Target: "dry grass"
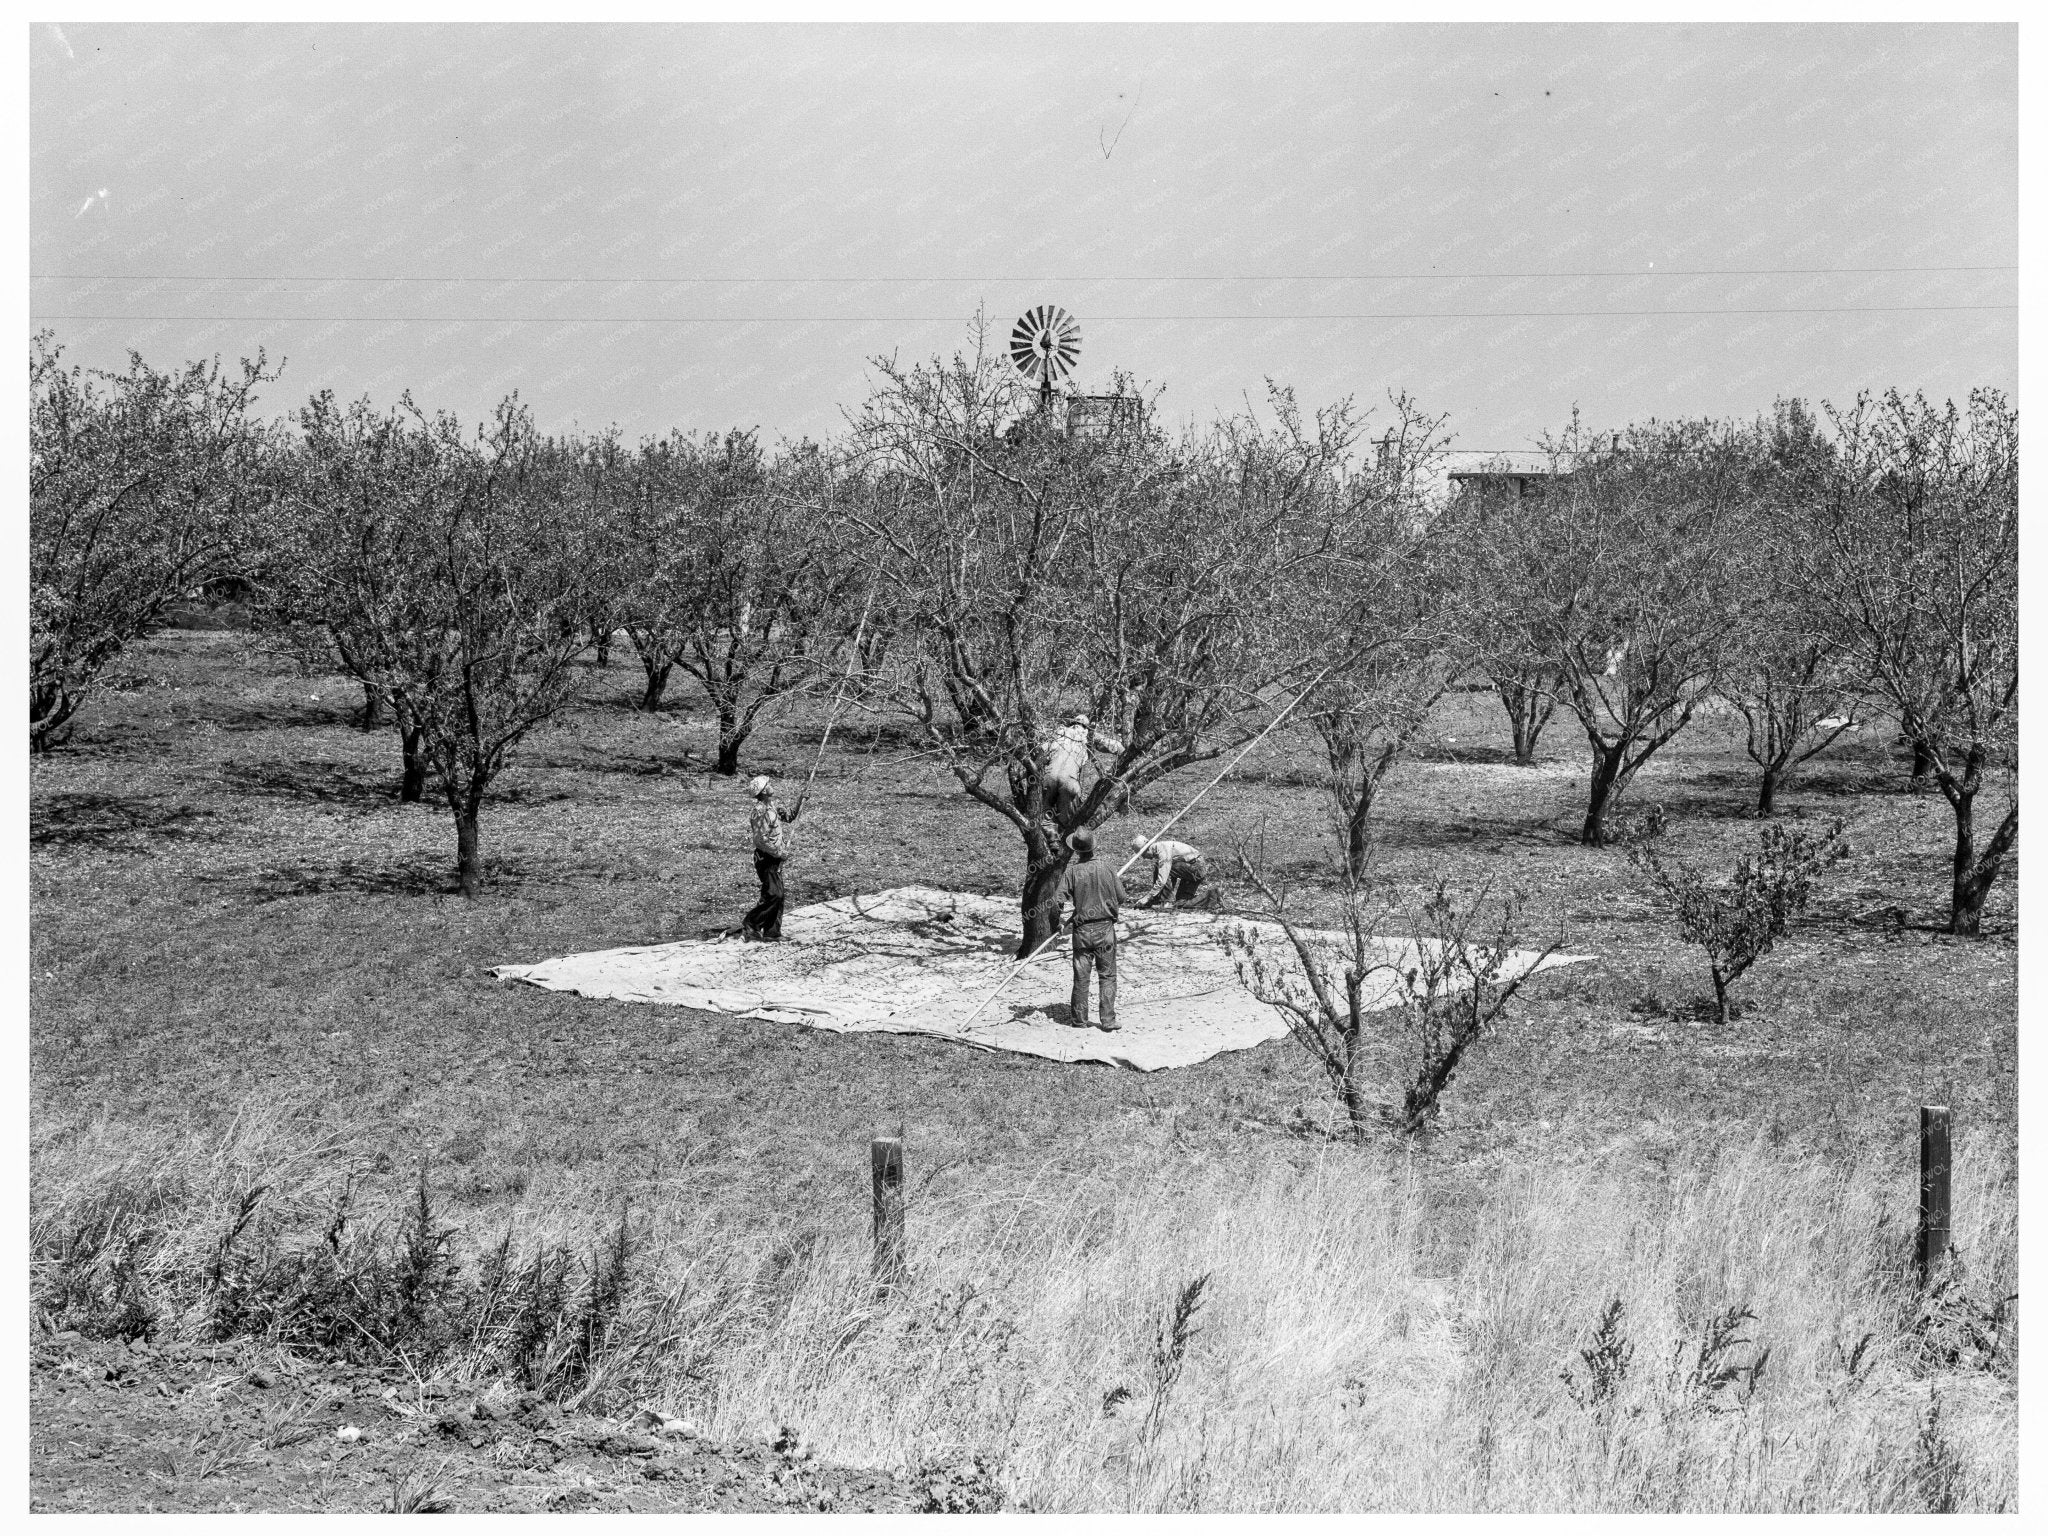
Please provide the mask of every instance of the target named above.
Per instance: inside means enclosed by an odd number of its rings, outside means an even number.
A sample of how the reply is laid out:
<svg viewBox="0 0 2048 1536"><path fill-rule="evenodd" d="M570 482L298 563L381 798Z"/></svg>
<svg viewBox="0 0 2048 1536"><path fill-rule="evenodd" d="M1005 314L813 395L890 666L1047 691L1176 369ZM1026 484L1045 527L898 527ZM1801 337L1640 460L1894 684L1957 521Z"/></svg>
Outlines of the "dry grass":
<svg viewBox="0 0 2048 1536"><path fill-rule="evenodd" d="M31 767L33 1222L42 1260L109 1208L164 1235L148 1257L169 1329L202 1327L204 1298L191 1275L256 1183L280 1249L311 1240L347 1174L394 1224L420 1160L468 1262L509 1230L524 1254L560 1242L587 1256L629 1202L639 1255L628 1335L648 1350L577 1391L654 1396L735 1431L794 1425L840 1460L991 1457L1008 1498L1045 1507L1926 1507L1945 1488L1973 1508L2011 1498L2011 1385L1918 1345L1901 1284L1914 1104L1957 1106L1969 1292L1983 1308L2008 1292L2014 1204L2000 1172L2015 1110L2012 885L1996 892L1982 944L1940 941L1946 807L1910 796L1874 744L1826 761L1787 797L1792 816L1848 813L1853 854L1817 898L1810 922L1744 980L1744 1014L1723 1029L1694 1016L1708 981L1614 856L1574 845L1581 746L1557 723L1535 770L1502 764L1498 705L1483 695L1448 700L1439 747L1395 781L1384 820L1385 875L1398 890L1509 879L1529 889L1531 913L1601 960L1532 982L1514 1025L1453 1084L1434 1135L1405 1155L1336 1149L1304 1129L1328 1114L1314 1070L1288 1041L1155 1077L961 1051L932 1040L824 1033L500 986L491 964L669 937L732 917L752 900L738 790L689 766L708 724L631 714L629 669L593 675L593 703L535 746L484 823L500 885L478 904L454 898L447 813L395 805L395 745L349 728L341 680L290 676L226 635L169 634L136 656L137 686L90 711L73 749ZM791 877L794 902L913 882L1002 889L1018 857L1007 832L938 777L855 728L834 737ZM1648 769L1636 792L1670 808L1678 850L1712 863L1749 838L1749 779L1724 722L1705 720ZM1273 818L1272 852L1315 908L1318 823L1303 744L1278 738L1181 825L1199 845ZM865 1287L866 1138L906 1126L917 1284L885 1307ZM1740 1413L1678 1411L1669 1355L1730 1306L1773 1354ZM1562 1382L1616 1298L1631 1373L1598 1413L1576 1407ZM799 714L758 739L747 767L803 772L820 722ZM1158 1319L1205 1274L1164 1407ZM1156 823L1180 804L1173 783L1138 808ZM1870 1332L1853 1387L1835 1358Z"/></svg>
<svg viewBox="0 0 2048 1536"><path fill-rule="evenodd" d="M1621 1164L1532 1165L1493 1185L1448 1266L1430 1196L1406 1159L1326 1144L1298 1166L1277 1158L1076 1183L1051 1173L1030 1185L918 1199L910 1212L914 1265L909 1285L880 1293L856 1219L773 1246L718 1233L671 1205L643 1225L624 1326L575 1401L616 1410L642 1402L702 1420L717 1436L772 1436L787 1425L830 1461L911 1468L981 1457L1011 1505L1064 1510L1542 1509L1897 1510L2011 1508L2016 1480L2016 1334L1999 1301L2017 1289L2017 1222L2011 1146L1981 1135L1957 1149L1957 1282L1930 1306L1912 1284L1905 1170L1895 1158L1832 1163L1750 1141L1700 1148L1666 1179ZM207 1259L256 1182L267 1184L307 1245L357 1148L309 1145L303 1122L247 1117L223 1144L85 1147L38 1179L34 1236L44 1294L67 1233L124 1207L158 1232L140 1287L162 1306L160 1334L204 1332ZM522 1248L602 1236L587 1212L524 1211L515 1234ZM444 1369L471 1382L492 1379L491 1360L455 1349ZM487 1231L460 1245L472 1273L492 1238ZM1742 1319L1715 1349L1715 1319Z"/></svg>

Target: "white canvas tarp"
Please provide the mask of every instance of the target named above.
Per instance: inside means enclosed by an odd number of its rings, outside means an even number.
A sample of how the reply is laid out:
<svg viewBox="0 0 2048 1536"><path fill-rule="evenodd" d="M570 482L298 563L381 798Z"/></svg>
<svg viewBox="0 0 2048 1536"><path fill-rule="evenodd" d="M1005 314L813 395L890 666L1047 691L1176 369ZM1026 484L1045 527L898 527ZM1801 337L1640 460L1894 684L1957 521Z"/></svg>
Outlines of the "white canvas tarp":
<svg viewBox="0 0 2048 1536"><path fill-rule="evenodd" d="M1117 1033L1067 1023L1068 947L1062 939L1030 964L974 1019L969 1016L1014 965L1016 902L907 886L789 910L782 944L741 943L736 936L592 952L494 969L494 976L591 997L682 1006L842 1032L873 1031L926 1034L1060 1061L1116 1064L1149 1071L1184 1066L1285 1035L1283 1017L1244 988L1222 938L1228 924L1255 930L1264 950L1295 963L1278 926L1199 912L1128 911L1120 929ZM1415 952L1409 940L1377 940L1384 958L1406 968ZM1399 981L1381 972L1375 1006L1392 1006ZM1539 961L1535 952L1516 951L1508 964L1517 975ZM1545 968L1588 957L1552 956Z"/></svg>

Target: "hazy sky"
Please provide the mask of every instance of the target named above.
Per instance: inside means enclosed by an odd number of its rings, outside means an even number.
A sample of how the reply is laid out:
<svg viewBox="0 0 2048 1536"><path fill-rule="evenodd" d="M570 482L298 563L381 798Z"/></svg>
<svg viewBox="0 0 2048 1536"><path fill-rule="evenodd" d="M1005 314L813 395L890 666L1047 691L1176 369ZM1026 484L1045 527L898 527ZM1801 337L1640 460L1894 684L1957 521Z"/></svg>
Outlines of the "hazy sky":
<svg viewBox="0 0 2048 1536"><path fill-rule="evenodd" d="M826 434L864 391L865 358L953 351L979 305L1002 330L1029 305L1062 304L1084 328L1079 385L1103 388L1115 367L1162 385L1170 412L1204 418L1279 379L1311 402L1404 388L1451 418L1466 448L1520 447L1579 405L1594 426L1655 414L1754 412L1782 393L1843 399L1862 387L2016 387L2017 39L2014 27L356 27L38 26L31 41L31 312L88 365L267 352L290 363L265 403L281 409L323 386L477 413L516 386L548 426L761 426L770 434Z"/></svg>

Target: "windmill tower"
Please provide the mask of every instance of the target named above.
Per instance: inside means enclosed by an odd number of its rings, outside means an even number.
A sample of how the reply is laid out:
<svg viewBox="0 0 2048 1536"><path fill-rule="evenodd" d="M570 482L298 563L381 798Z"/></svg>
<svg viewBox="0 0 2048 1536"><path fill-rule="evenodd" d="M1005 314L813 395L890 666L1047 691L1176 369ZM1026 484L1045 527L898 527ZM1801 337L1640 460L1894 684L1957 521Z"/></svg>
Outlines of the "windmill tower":
<svg viewBox="0 0 2048 1536"><path fill-rule="evenodd" d="M1028 311L1015 322L1010 341L1010 358L1021 374L1038 384L1040 412L1051 412L1055 383L1068 378L1079 359L1082 337L1078 321L1056 305L1039 305ZM1071 436L1100 436L1137 423L1139 416L1139 398L1117 394L1093 395L1069 392L1064 429Z"/></svg>

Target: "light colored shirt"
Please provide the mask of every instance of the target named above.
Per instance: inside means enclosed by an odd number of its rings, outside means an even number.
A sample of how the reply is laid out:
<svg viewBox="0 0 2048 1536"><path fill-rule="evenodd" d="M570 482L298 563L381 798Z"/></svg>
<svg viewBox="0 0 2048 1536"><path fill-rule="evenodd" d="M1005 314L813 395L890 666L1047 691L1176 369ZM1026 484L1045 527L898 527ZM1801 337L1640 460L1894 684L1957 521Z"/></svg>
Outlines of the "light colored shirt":
<svg viewBox="0 0 2048 1536"><path fill-rule="evenodd" d="M788 847L788 834L786 824L793 819L789 812L769 799L756 800L750 816L750 825L755 851L778 859L786 856Z"/></svg>
<svg viewBox="0 0 2048 1536"><path fill-rule="evenodd" d="M1196 864L1203 858L1199 851L1190 845L1170 840L1162 839L1154 842L1140 857L1155 860L1155 876L1151 894L1155 895L1166 888L1170 881L1174 865L1178 863Z"/></svg>
<svg viewBox="0 0 2048 1536"><path fill-rule="evenodd" d="M1121 743L1089 728L1070 723L1054 733L1047 743L1047 776L1056 779L1077 778L1082 767L1086 763L1091 745L1105 751L1119 754L1123 749Z"/></svg>

